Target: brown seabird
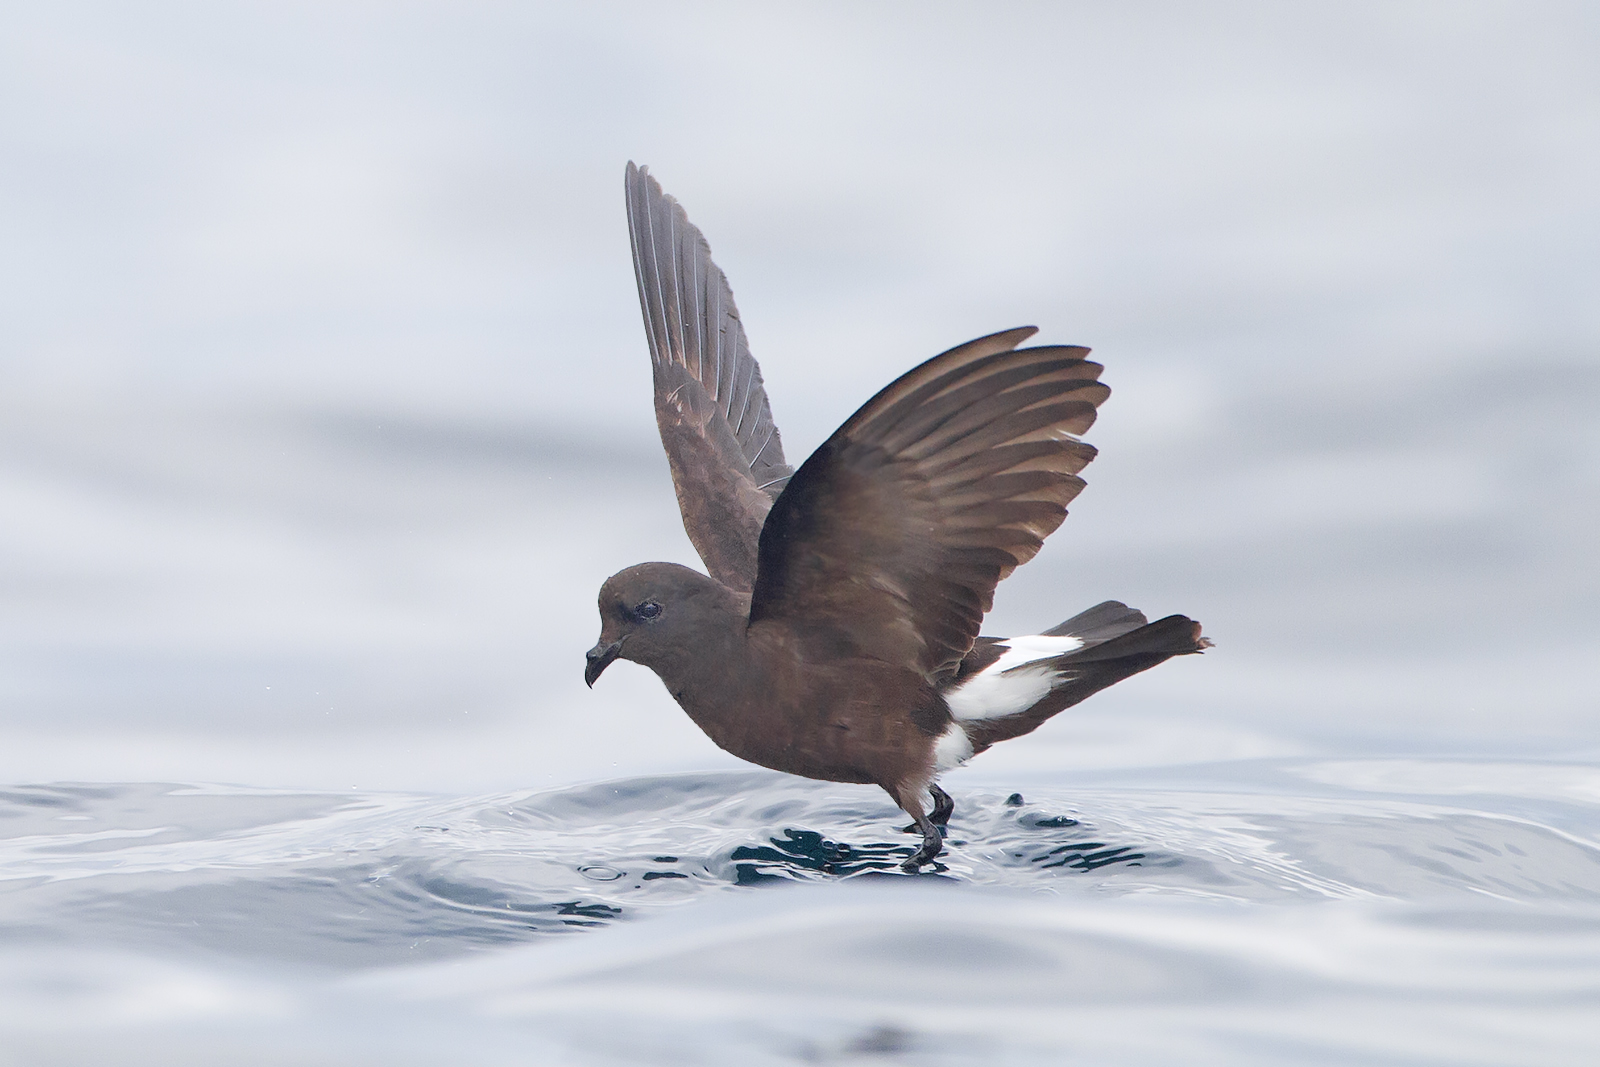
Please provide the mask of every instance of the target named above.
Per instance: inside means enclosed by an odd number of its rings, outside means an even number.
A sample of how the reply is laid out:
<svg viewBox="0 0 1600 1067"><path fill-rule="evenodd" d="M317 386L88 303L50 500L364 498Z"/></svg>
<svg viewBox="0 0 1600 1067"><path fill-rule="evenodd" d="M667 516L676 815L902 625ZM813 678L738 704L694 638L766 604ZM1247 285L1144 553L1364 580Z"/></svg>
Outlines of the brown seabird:
<svg viewBox="0 0 1600 1067"><path fill-rule="evenodd" d="M633 566L608 578L600 591L601 638L587 656L588 685L619 657L651 668L694 722L722 749L761 766L816 779L879 785L912 817L924 843L902 866L913 872L939 854L953 802L934 779L995 743L1024 734L1098 690L1168 659L1210 647L1197 622L1177 614L1149 624L1143 614L1117 602L1105 602L1035 636L1001 639L978 636L997 583L1036 554L1085 483L1077 474L1097 453L1081 439L1109 392L1083 346L1016 347L1037 331L1027 326L982 337L940 354L903 375L862 406L797 471L786 465L757 364L750 354L728 283L683 209L644 168L628 163L625 186L635 271L651 355L656 415L687 533L710 574L661 561Z"/></svg>

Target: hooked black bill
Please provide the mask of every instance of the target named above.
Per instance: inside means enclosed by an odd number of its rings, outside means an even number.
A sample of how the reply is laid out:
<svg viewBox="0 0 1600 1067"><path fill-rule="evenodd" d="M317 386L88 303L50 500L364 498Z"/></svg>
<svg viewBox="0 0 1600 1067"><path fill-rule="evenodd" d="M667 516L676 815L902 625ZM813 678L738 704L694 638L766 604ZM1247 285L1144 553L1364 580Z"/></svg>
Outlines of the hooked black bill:
<svg viewBox="0 0 1600 1067"><path fill-rule="evenodd" d="M598 644L586 653L586 663L584 678L588 687L592 688L596 681L607 667L618 657L623 643L619 641L608 645Z"/></svg>

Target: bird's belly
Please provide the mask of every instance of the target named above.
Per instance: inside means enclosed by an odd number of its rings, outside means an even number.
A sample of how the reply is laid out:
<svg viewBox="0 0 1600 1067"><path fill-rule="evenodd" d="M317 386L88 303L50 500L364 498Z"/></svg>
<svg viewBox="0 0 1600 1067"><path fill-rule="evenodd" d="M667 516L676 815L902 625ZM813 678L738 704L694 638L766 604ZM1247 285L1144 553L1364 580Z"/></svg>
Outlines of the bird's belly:
<svg viewBox="0 0 1600 1067"><path fill-rule="evenodd" d="M864 671L856 676L820 684L814 674L803 688L769 684L739 702L739 714L717 714L717 709L695 706L694 701L680 698L680 704L715 744L737 757L768 768L818 780L884 784L902 781L932 767L934 739L919 723L915 709L924 698L898 679L879 679Z"/></svg>

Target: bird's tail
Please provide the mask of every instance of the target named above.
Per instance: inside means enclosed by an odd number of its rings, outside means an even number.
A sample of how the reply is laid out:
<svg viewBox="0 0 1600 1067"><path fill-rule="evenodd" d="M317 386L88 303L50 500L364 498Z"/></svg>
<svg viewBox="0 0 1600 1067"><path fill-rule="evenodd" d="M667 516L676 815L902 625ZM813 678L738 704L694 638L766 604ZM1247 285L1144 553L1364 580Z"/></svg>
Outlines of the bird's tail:
<svg viewBox="0 0 1600 1067"><path fill-rule="evenodd" d="M1005 651L986 657L991 662L975 671L962 671L975 683L980 674L1000 672L990 683L1004 687L1011 671L1024 672L1049 688L1024 707L998 715L956 715L978 752L1000 741L1031 732L1049 718L1106 687L1178 655L1199 653L1213 644L1201 634L1201 624L1183 615L1171 615L1150 624L1142 613L1113 600L1093 607L1048 630L1041 638L1058 639L1076 638L1079 644L1058 654L1033 657L1008 669ZM1007 642L997 642L995 647L1006 651ZM1030 639L1017 639L1009 644L1019 644ZM953 711L958 701L951 699Z"/></svg>

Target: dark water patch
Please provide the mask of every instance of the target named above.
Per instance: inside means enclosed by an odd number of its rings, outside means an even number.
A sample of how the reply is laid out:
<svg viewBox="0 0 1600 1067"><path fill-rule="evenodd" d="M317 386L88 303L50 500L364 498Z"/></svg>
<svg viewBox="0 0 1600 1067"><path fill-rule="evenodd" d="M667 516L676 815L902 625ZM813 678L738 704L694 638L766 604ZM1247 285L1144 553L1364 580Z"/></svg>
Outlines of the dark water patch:
<svg viewBox="0 0 1600 1067"><path fill-rule="evenodd" d="M868 872L897 870L916 850L914 846L877 843L858 845L834 841L814 831L785 828L781 837L771 837L769 845L755 846L742 845L734 849L728 857L734 864L736 884L748 886L819 876L846 877ZM947 869L936 862L931 868L937 872Z"/></svg>
<svg viewBox="0 0 1600 1067"><path fill-rule="evenodd" d="M556 913L561 916L583 916L585 919L562 919L563 925L576 926L597 926L605 924L600 920L612 920L621 916L622 909L600 904L585 904L580 901L569 901L555 905Z"/></svg>
<svg viewBox="0 0 1600 1067"><path fill-rule="evenodd" d="M1070 867L1078 870L1091 871L1116 863L1125 863L1137 866L1145 857L1144 853L1132 851L1128 846L1109 847L1103 842L1094 841L1057 846L1041 856L1034 857L1032 862L1041 863L1041 869L1060 867Z"/></svg>

